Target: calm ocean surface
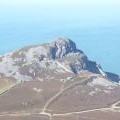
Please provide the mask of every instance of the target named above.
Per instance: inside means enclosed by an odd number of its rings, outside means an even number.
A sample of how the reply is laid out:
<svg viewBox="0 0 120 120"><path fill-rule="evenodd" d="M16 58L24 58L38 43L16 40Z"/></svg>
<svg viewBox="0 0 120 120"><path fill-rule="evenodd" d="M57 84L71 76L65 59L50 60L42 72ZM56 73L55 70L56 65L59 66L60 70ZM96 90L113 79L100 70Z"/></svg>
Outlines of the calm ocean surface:
<svg viewBox="0 0 120 120"><path fill-rule="evenodd" d="M120 68L119 70L120 64L120 13L119 15L120 8L120 4L114 2L104 2L103 0L98 2L94 2L87 4L87 2L84 4L78 0L72 2L71 4L67 2L62 1L58 3L51 0L51 2L43 2L36 0L31 3L26 3L19 1L18 3L14 0L14 3L6 2L0 2L0 54L2 55L8 52L30 45L35 44L39 44L49 42L53 39L57 37L63 36L68 37L76 43L78 48L84 51L87 56L92 60L97 61L103 67L105 71L108 71L116 73L120 75Z"/></svg>
<svg viewBox="0 0 120 120"><path fill-rule="evenodd" d="M53 39L60 36L64 36L68 37L74 41L75 42L76 42L78 48L84 51L89 58L90 59L96 61L101 64L103 68L107 71L113 72L119 74L120 74L120 68L119 70L120 64L120 28L95 28L85 28L83 29L79 27L77 28L66 28L62 29L61 27L59 30L59 27L53 28L52 27L44 29L40 29L40 27L36 28L26 28L16 28L12 27L12 30L8 30L6 27L7 30L5 31L1 31L0 36L0 53L1 55L5 53L9 52L13 50L21 48L28 45L36 44L40 44L45 42L49 42Z"/></svg>

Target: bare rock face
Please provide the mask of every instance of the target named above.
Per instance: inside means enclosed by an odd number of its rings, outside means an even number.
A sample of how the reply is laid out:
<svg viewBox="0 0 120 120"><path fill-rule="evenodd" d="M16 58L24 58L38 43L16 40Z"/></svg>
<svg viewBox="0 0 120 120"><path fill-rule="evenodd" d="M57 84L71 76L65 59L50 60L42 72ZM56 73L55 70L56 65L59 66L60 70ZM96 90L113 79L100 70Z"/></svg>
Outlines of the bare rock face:
<svg viewBox="0 0 120 120"><path fill-rule="evenodd" d="M39 77L44 78L49 75L50 76L51 76L64 73L77 74L81 72L88 71L95 74L99 74L105 77L107 77L107 73L104 72L100 66L95 62L88 60L87 56L84 53L84 52L76 48L76 44L71 40L67 38L58 38L47 44L31 46L23 48L19 50L6 54L0 58L0 74L1 74L7 77L11 77L17 80L31 80L41 78Z"/></svg>
<svg viewBox="0 0 120 120"><path fill-rule="evenodd" d="M67 38L58 38L54 40L50 43L44 45L45 50L43 51L47 51L46 52L40 53L40 60L43 60L45 58L50 60L52 59L56 60L54 59L59 59L69 55L70 54L74 53L72 54L78 53L82 54L84 53L76 48L76 44L71 40ZM47 52L48 54L45 53Z"/></svg>
<svg viewBox="0 0 120 120"><path fill-rule="evenodd" d="M76 53L77 52L76 45L74 42L67 38L59 38L55 40L50 44L54 50L55 53L53 53L55 56L55 58L61 58L65 56L70 53Z"/></svg>
<svg viewBox="0 0 120 120"><path fill-rule="evenodd" d="M66 119L70 120L77 119L81 118L81 116L86 119L90 117L95 118L101 116L100 110L104 110L102 112L108 113L108 112L112 111L115 113L119 112L118 101L120 102L120 91L119 76L114 74L103 71L101 66L95 62L88 59L84 52L76 48L76 44L71 40L67 38L58 38L47 44L29 46L4 55L0 59L0 109L0 118L7 119L18 119L25 120L30 118L32 120L41 119L48 120L52 119L56 120L61 119ZM88 114L88 117L83 117L86 110ZM94 111L96 116L96 111L98 112L96 117L92 115ZM75 114L79 112L81 114ZM106 118L100 118L105 120ZM24 115L22 114L24 110Z"/></svg>

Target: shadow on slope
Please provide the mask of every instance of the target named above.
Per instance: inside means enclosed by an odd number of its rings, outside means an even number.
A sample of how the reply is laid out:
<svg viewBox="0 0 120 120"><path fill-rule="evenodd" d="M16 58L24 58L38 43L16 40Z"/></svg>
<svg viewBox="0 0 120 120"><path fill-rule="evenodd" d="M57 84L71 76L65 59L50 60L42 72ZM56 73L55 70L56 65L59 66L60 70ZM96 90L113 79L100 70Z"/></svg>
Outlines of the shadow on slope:
<svg viewBox="0 0 120 120"><path fill-rule="evenodd" d="M120 80L120 76L116 74L108 72L106 72L108 78L113 81L118 83Z"/></svg>

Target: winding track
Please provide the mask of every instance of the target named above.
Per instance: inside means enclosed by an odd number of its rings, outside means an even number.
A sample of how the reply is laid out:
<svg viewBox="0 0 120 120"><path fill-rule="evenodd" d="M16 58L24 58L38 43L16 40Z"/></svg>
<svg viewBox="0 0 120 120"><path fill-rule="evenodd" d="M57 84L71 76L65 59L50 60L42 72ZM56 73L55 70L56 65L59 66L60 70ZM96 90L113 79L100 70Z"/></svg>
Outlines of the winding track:
<svg viewBox="0 0 120 120"><path fill-rule="evenodd" d="M113 112L115 108L119 108L120 110L120 107L116 105L119 103L120 103L120 100L113 104L109 107L103 108L94 109L82 111L75 112L71 112L67 113L59 114L50 113L46 112L47 108L57 99L65 92L70 89L78 85L81 85L91 79L92 78L88 78L84 79L78 82L74 83L71 85L70 85L67 87L59 91L56 95L49 99L42 110L42 112L36 112L36 110L34 110L30 112L24 112L26 111L22 112L23 111L19 112L9 113L10 112L0 113L0 117L8 116L11 117L17 117L24 116L39 115L45 115L49 117L49 120L51 120L54 118L52 117L56 117L63 116L61 117L72 115L86 113L97 111L107 111L111 110L109 111L113 110ZM20 82L13 85L13 86L5 91L1 94L0 95L0 96L7 92L8 92L20 84L21 84Z"/></svg>
<svg viewBox="0 0 120 120"><path fill-rule="evenodd" d="M59 62L57 61L56 63L62 68L66 71L72 73L73 75L73 72L63 65Z"/></svg>
<svg viewBox="0 0 120 120"><path fill-rule="evenodd" d="M78 82L73 83L73 84L68 86L68 87L65 88L60 90L57 94L48 100L44 107L42 112L44 113L51 104L57 99L65 92L70 89L78 85L81 85L85 82L89 80L91 80L91 78L88 78L81 80Z"/></svg>
<svg viewBox="0 0 120 120"><path fill-rule="evenodd" d="M104 107L106 108L101 108L88 110L75 112L64 113L62 114L57 114L51 113L53 114L49 113L43 112L45 113L41 112L42 113L37 112L37 113L33 111L31 112L20 112L10 113L4 112L6 113L1 113L0 116L10 116L14 117L19 116L25 116L38 115L45 115L50 117L63 116L67 116L76 114L80 114L85 113L97 111L109 111L110 110L111 112L112 107Z"/></svg>

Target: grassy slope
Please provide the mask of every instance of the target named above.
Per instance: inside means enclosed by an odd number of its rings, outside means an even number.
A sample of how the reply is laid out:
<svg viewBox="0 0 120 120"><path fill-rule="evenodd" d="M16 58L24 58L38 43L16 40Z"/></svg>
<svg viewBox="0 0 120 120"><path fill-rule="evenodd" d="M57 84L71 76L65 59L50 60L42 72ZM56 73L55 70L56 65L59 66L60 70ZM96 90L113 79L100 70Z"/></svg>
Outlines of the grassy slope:
<svg viewBox="0 0 120 120"><path fill-rule="evenodd" d="M3 79L0 78L0 94L4 93L4 92L14 86L12 85L15 85L15 81L11 81L10 79L10 81L6 79L7 80Z"/></svg>

